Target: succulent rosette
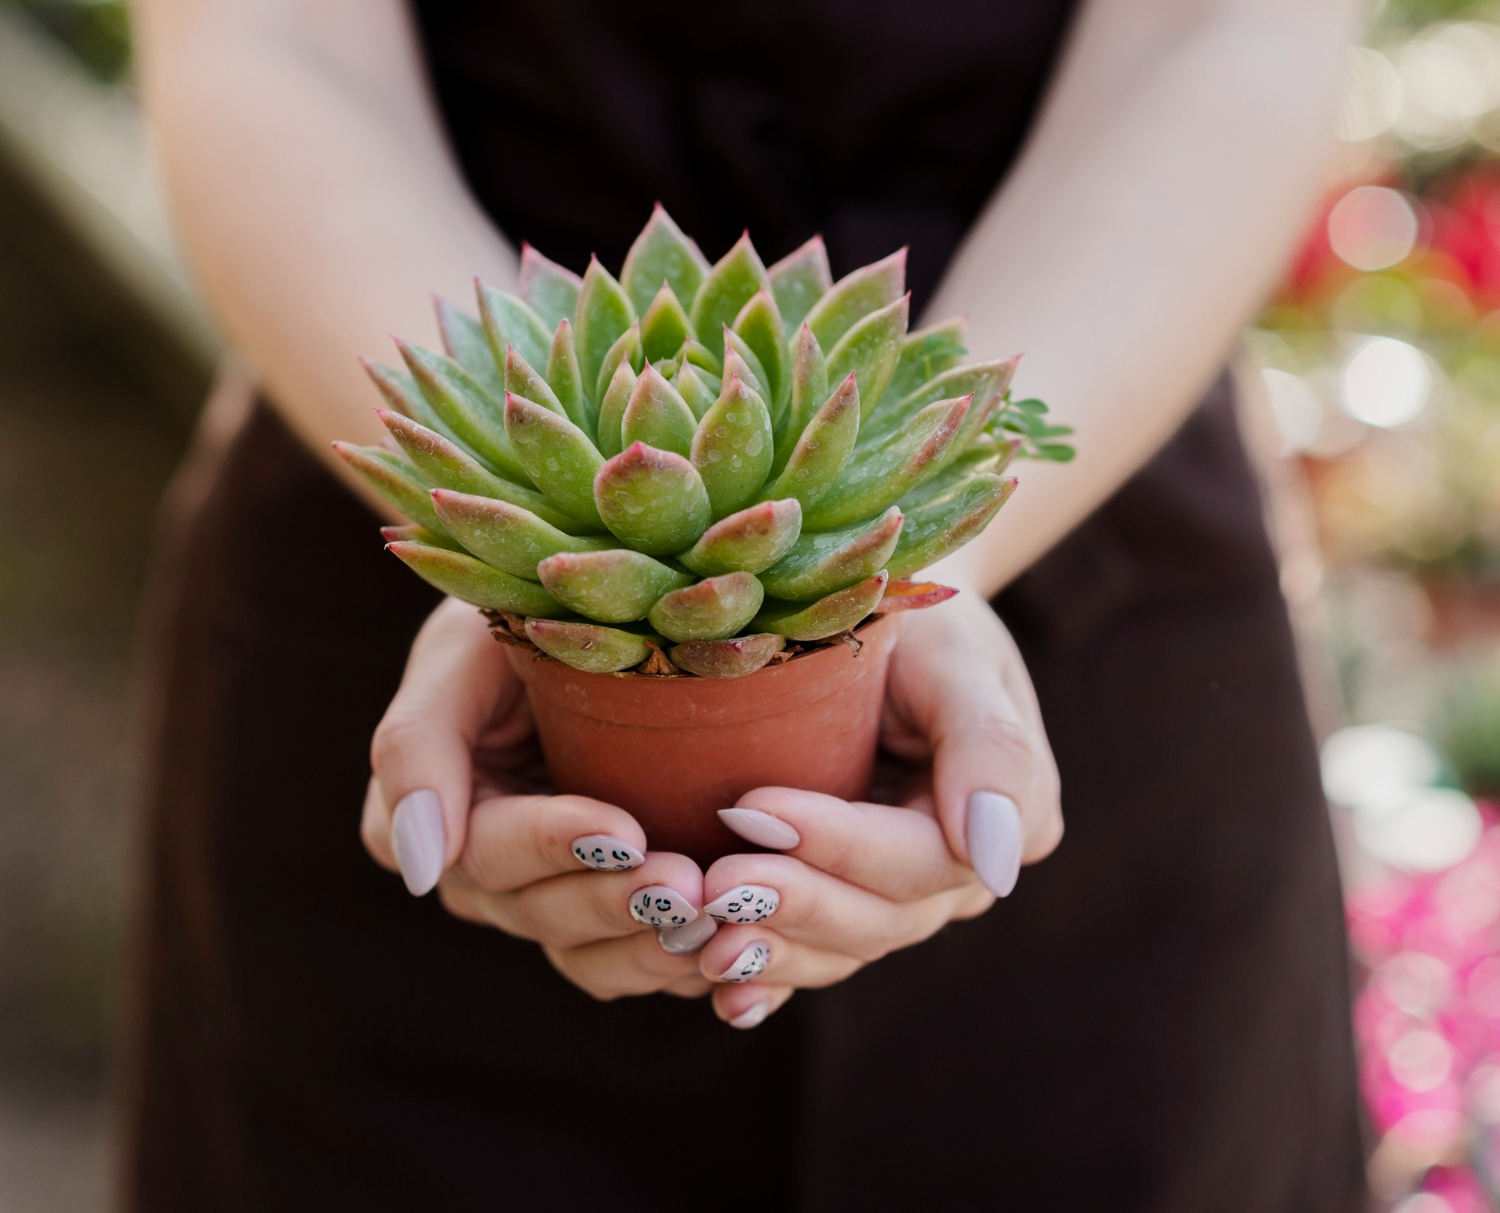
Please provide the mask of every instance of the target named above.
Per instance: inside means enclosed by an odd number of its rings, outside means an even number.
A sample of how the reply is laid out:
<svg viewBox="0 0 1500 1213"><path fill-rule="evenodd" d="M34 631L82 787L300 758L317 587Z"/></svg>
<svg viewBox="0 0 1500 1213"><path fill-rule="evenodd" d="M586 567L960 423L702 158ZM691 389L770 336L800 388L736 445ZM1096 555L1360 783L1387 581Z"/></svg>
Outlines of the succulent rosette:
<svg viewBox="0 0 1500 1213"><path fill-rule="evenodd" d="M595 258L581 278L525 246L518 297L478 283L478 318L444 302L437 304L445 354L398 342L407 369L367 365L390 407L379 413L393 440L390 448L334 444L338 452L411 526L385 529L391 551L435 587L483 609L513 637L581 670L744 676L797 646L837 640L873 613L931 603L949 592L908 580L979 533L1007 500L1017 483L1003 474L1017 454L1061 460L1071 455L1040 401L1010 401L1014 359L965 365L961 321L909 332L904 250L832 282L825 247L817 237L767 269L746 234L714 265L658 206L614 278Z"/></svg>

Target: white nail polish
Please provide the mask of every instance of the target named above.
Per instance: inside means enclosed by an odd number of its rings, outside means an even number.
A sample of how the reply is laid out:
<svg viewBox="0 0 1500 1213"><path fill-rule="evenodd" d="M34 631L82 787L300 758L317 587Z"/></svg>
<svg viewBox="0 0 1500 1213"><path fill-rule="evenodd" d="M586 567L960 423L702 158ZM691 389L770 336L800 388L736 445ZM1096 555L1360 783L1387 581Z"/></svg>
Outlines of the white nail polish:
<svg viewBox="0 0 1500 1213"><path fill-rule="evenodd" d="M637 890L630 898L629 911L636 920L644 925L666 929L680 928L699 917L698 911L691 906L685 897L666 886L654 885Z"/></svg>
<svg viewBox="0 0 1500 1213"><path fill-rule="evenodd" d="M724 922L737 924L759 922L773 915L779 906L779 892L766 886L740 885L705 906L705 913Z"/></svg>
<svg viewBox="0 0 1500 1213"><path fill-rule="evenodd" d="M673 955L682 955L700 950L716 933L719 928L718 921L705 915L680 928L668 929L658 929L657 934L658 942L664 951Z"/></svg>
<svg viewBox="0 0 1500 1213"><path fill-rule="evenodd" d="M599 871L622 871L641 866L645 861L643 854L634 847L620 839L609 835L595 834L580 837L572 841L571 849L576 858L585 865Z"/></svg>
<svg viewBox="0 0 1500 1213"><path fill-rule="evenodd" d="M1023 841L1023 832L1018 807L1010 798L992 791L975 791L969 798L966 830L970 864L984 885L997 897L1006 897L1013 891L1018 879Z"/></svg>
<svg viewBox="0 0 1500 1213"><path fill-rule="evenodd" d="M746 1030L756 1027L765 1020L770 1013L772 1001L768 998L758 1002L744 1012L728 1021L729 1025L737 1029Z"/></svg>
<svg viewBox="0 0 1500 1213"><path fill-rule="evenodd" d="M750 981L764 970L769 958L769 947L764 941L756 941L745 948L730 966L720 974L719 980L729 983L741 983Z"/></svg>
<svg viewBox="0 0 1500 1213"><path fill-rule="evenodd" d="M401 799L395 810L392 821L392 840L399 868L409 892L415 896L425 895L435 887L442 873L446 848L446 838L440 798L433 790L421 789L409 793Z"/></svg>
<svg viewBox="0 0 1500 1213"><path fill-rule="evenodd" d="M794 827L774 816L759 810L744 808L718 810L718 816L729 829L753 844L776 850L789 850L799 845L801 841L800 835Z"/></svg>

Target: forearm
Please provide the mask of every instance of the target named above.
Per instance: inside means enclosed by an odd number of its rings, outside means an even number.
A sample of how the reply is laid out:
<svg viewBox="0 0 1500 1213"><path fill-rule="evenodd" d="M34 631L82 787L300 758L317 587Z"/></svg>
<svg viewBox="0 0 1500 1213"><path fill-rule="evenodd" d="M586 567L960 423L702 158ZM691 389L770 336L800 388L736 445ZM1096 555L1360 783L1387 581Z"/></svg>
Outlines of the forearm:
<svg viewBox="0 0 1500 1213"><path fill-rule="evenodd" d="M140 6L144 93L160 148L178 230L202 290L231 340L298 434L321 456L334 438L376 441L384 434L371 410L379 401L356 361L360 355L391 360L391 332L437 344L430 303L433 292L467 302L475 274L504 286L515 279L515 256L471 200L453 164L428 98L399 0L364 0L293 7L221 0L150 0Z"/></svg>
<svg viewBox="0 0 1500 1213"><path fill-rule="evenodd" d="M1172 12L1155 16L1172 25L1155 43L1134 0L1097 0L1086 11L1054 93L1023 161L974 229L932 305L931 315L968 314L970 347L992 356L1022 350L1019 391L1046 399L1057 419L1076 426L1077 459L1069 465L1026 464L1015 496L982 537L934 571L934 576L990 594L1019 574L1096 508L1171 435L1217 373L1240 328L1269 289L1302 228L1325 162L1344 48L1353 31L1358 7L1354 0L1222 2L1188 24Z"/></svg>

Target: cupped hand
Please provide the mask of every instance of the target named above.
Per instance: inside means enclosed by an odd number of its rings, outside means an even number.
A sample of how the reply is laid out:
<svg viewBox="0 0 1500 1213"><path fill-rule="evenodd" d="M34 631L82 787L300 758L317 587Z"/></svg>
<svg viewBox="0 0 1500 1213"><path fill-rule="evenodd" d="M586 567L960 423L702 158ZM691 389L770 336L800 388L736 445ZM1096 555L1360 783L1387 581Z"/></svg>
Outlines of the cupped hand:
<svg viewBox="0 0 1500 1213"><path fill-rule="evenodd" d="M950 921L973 917L1013 890L1022 864L1042 859L1063 836L1058 777L1029 677L1010 636L983 601L966 595L934 609L906 616L893 658L882 729L882 745L914 769L897 806L852 802L787 788L758 788L720 816L738 834L781 853L729 856L710 867L703 880L706 911L726 924L702 950L699 971L717 984L713 1004L720 1017L742 1028L759 1023L801 987L820 987L842 981L871 961L926 939Z"/></svg>
<svg viewBox="0 0 1500 1213"><path fill-rule="evenodd" d="M428 619L414 643L401 686L376 731L361 833L370 854L388 869L399 870L411 893L422 896L436 887L450 913L538 942L561 973L599 999L658 991L694 997L710 989L688 948L667 949L657 936L691 942L714 924L701 916L702 872L682 855L651 852L639 823L623 809L584 797L533 793L542 772L524 689L478 611L449 599ZM610 954L608 965L596 962L600 951Z"/></svg>

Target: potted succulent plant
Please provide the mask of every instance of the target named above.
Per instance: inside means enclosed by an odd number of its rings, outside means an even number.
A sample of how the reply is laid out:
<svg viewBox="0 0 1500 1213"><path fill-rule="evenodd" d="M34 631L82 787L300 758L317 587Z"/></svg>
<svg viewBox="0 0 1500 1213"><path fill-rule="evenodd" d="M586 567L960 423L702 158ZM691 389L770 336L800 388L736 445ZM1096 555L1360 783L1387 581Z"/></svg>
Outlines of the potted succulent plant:
<svg viewBox="0 0 1500 1213"><path fill-rule="evenodd" d="M980 532L1016 487L1002 472L1018 453L1061 460L1072 455L1038 401L1009 401L1015 359L963 366L962 323L952 321L909 334L902 251L832 282L823 242L816 238L767 270L746 234L713 266L659 206L629 252L618 280L594 259L582 278L524 247L518 297L478 284L478 319L439 301L445 355L401 343L406 371L370 364L368 370L391 407L379 413L393 440L389 448L335 444L338 452L411 526L385 528L390 550L433 585L484 610L524 681L555 786L615 802L638 814L654 846L706 857L732 844L714 812L754 785L791 784L849 797L862 794L870 775L896 611L939 602L954 591L908 579Z"/></svg>

